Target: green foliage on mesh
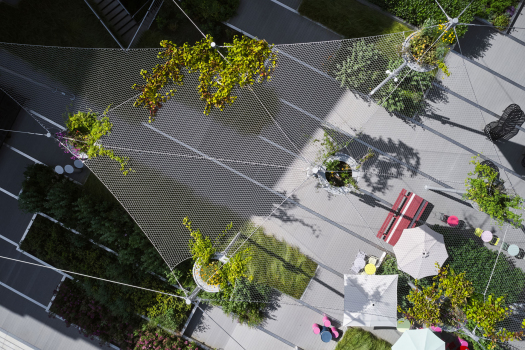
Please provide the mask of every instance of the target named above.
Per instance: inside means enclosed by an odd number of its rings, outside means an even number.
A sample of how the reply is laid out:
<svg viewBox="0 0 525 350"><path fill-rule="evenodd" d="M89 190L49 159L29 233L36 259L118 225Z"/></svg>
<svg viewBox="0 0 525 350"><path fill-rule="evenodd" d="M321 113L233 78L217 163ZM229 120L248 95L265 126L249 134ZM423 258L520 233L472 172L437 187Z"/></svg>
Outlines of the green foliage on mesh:
<svg viewBox="0 0 525 350"><path fill-rule="evenodd" d="M230 315L239 321L239 323L252 327L260 325L266 317L266 310L271 307L270 302L271 302L272 290L267 286L255 283L245 278L239 278L236 283L231 297L225 296L223 292L213 293L201 292L201 298L209 300L212 305L220 306L226 314Z"/></svg>

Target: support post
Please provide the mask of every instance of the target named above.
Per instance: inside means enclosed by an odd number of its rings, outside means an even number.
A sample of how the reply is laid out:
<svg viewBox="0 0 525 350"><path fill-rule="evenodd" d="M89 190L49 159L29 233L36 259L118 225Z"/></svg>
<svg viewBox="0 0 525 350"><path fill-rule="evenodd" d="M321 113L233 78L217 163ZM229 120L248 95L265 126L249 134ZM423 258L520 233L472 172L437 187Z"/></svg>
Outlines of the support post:
<svg viewBox="0 0 525 350"><path fill-rule="evenodd" d="M407 63L405 60L402 65L395 70L384 80L375 88L370 92L369 96L371 96L374 94L383 86L390 80L396 77L399 73L407 64Z"/></svg>

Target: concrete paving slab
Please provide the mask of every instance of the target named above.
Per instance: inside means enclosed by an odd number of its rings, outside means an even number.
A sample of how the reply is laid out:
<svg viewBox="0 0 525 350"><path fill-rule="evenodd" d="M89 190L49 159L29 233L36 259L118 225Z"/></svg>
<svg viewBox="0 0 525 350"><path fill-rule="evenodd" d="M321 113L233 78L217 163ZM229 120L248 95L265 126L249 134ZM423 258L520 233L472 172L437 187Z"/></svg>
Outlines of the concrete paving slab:
<svg viewBox="0 0 525 350"><path fill-rule="evenodd" d="M1 235L17 243L19 243L33 215L33 214L22 212L18 207L18 201L4 193L0 193L0 218L1 226L0 235Z"/></svg>

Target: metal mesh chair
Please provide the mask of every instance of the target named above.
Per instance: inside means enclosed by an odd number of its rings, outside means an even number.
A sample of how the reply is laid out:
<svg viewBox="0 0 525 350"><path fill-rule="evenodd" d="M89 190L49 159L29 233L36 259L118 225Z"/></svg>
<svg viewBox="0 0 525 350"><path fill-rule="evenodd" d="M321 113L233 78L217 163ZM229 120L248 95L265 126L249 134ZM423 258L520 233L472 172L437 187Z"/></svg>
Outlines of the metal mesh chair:
<svg viewBox="0 0 525 350"><path fill-rule="evenodd" d="M504 111L502 115L498 121L491 122L485 126L483 131L492 142L496 141L501 139L508 140L515 136L518 132L517 126L521 126L525 121L525 114L517 104L510 104Z"/></svg>

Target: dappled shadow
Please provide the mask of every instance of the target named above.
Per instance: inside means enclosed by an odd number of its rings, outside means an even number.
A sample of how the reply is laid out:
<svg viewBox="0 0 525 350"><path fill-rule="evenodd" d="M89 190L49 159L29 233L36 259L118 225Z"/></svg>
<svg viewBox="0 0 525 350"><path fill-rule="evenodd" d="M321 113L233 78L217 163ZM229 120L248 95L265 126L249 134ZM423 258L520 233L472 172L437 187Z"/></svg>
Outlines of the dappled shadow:
<svg viewBox="0 0 525 350"><path fill-rule="evenodd" d="M291 210L297 207L296 203L300 200L294 193L273 212L272 216L278 219L282 222L286 224L293 223L298 223L305 228L309 229L314 237L318 238L320 234L317 226L308 223L304 220L296 217L295 215L291 214ZM286 191L280 191L285 197Z"/></svg>
<svg viewBox="0 0 525 350"><path fill-rule="evenodd" d="M421 158L418 151L408 145L400 140L394 140L390 138L374 137L361 133L359 139L376 148L384 152L400 161L395 161L386 156L377 154L376 156L364 163L362 167L363 171L363 181L371 188L374 193L378 192L384 194L394 186L389 184L390 178L408 177L412 177L416 176L421 163ZM402 164L401 163L407 164L410 168Z"/></svg>
<svg viewBox="0 0 525 350"><path fill-rule="evenodd" d="M455 45L453 50L464 55L466 57L472 59L479 59L484 57L484 53L492 46L491 41L493 39L499 34L497 30L489 27L484 27L470 26L465 36L459 39L459 45ZM471 23L475 24L484 25L482 22L475 20Z"/></svg>

